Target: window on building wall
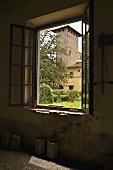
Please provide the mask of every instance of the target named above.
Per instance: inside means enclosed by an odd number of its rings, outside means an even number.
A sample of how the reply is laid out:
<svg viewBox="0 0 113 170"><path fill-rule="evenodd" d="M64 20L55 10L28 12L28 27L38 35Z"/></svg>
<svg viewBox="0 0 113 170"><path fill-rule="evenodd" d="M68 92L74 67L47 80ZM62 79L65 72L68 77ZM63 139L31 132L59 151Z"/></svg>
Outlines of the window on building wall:
<svg viewBox="0 0 113 170"><path fill-rule="evenodd" d="M74 89L74 85L69 85L69 90L73 90Z"/></svg>
<svg viewBox="0 0 113 170"><path fill-rule="evenodd" d="M78 69L78 72L80 72L80 69Z"/></svg>
<svg viewBox="0 0 113 170"><path fill-rule="evenodd" d="M73 72L70 72L70 75L73 75Z"/></svg>
<svg viewBox="0 0 113 170"><path fill-rule="evenodd" d="M71 55L71 50L69 50L69 55Z"/></svg>
<svg viewBox="0 0 113 170"><path fill-rule="evenodd" d="M63 85L59 85L59 89L64 89L64 86Z"/></svg>

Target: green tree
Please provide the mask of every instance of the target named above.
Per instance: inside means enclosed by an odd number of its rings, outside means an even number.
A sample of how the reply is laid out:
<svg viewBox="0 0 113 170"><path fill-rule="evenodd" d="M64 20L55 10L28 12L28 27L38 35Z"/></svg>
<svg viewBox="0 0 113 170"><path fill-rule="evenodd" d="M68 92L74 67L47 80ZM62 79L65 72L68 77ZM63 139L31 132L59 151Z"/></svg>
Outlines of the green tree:
<svg viewBox="0 0 113 170"><path fill-rule="evenodd" d="M67 73L67 69L64 62L59 58L57 58L57 54L66 54L66 49L61 47L56 34L52 33L52 31L48 30L43 30L45 31L41 31L40 38L40 83L43 84L43 83L48 85L53 89L60 87L58 86L67 82L68 75Z"/></svg>

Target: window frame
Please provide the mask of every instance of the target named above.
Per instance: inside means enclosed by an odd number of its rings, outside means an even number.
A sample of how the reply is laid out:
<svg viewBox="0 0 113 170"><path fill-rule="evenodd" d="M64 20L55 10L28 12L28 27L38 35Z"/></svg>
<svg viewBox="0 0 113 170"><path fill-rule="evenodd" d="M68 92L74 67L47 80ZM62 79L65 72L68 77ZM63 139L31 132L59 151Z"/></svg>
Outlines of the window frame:
<svg viewBox="0 0 113 170"><path fill-rule="evenodd" d="M45 29L56 26L61 25L68 23L80 21L84 19L84 15L89 5L89 17L90 15L89 19L90 35L89 41L90 47L89 46L90 50L90 54L88 55L92 56L90 58L89 64L90 62L89 73L89 82L90 80L89 85L90 83L89 90L89 106L88 111L89 109L89 114L93 115L93 103L94 93L93 95L94 91L94 0L90 0L83 15L75 18L73 17L70 19L65 20L56 22L46 25L39 27L37 27L37 30L44 29ZM82 104L83 102L83 95L82 97ZM82 90L83 88L83 83L82 85ZM86 108L85 108L86 110L88 109ZM83 76L83 73L82 74Z"/></svg>
<svg viewBox="0 0 113 170"><path fill-rule="evenodd" d="M35 90L36 92L36 74L33 73L36 73L36 55L35 50L36 52L36 45L35 47L36 42L35 33L36 35L36 30L33 28L19 25L15 24L10 24L10 42L9 59L9 96L8 105L11 106L28 106L33 105L34 101L36 97ZM14 66L16 67L20 67L21 72L20 70L21 83L11 83L13 82L12 78L13 70L12 70ZM20 102L17 102L13 103L12 100L13 95L12 92L12 86L15 87L17 86L20 87L21 94L20 95ZM21 49L21 54L20 58L21 62L20 64L14 64L13 61L13 47L16 47ZM23 32L22 33L21 35L22 41L20 45L13 43L14 33L14 28L19 29ZM31 68L32 72L32 80L31 84L29 83L26 84L23 75L25 71L25 67L27 67ZM31 101L27 103L24 102L25 98L25 94L24 90L25 86L31 86L32 88L32 96ZM25 31L27 30L31 30L33 33L32 46L25 45ZM23 60L25 59L25 49L31 49L32 51L32 65L27 64L27 65L25 64Z"/></svg>
<svg viewBox="0 0 113 170"><path fill-rule="evenodd" d="M72 71L70 71L70 75L72 75L73 77L74 73L73 71Z"/></svg>
<svg viewBox="0 0 113 170"><path fill-rule="evenodd" d="M90 70L89 74L90 78L90 87L89 106L90 106L89 109L89 114L93 115L93 100L94 94L93 96L94 89L93 84L94 86L94 0L90 0L89 6L90 6L89 14L90 16L89 24L90 26L90 57L91 55L90 64ZM37 93L36 95L37 91L36 89L37 87L37 78L36 80L37 74L37 69L36 62L38 54L37 47L38 47L37 43L38 45L38 40L37 36L38 30L52 27L67 23L81 21L83 17L83 15L80 16L75 18L73 17L65 20L59 21L52 23L44 25L40 27L36 27L34 37L35 37L34 44L35 42L35 46L34 49L35 47L34 56L35 54L34 60L34 64L35 62L33 69L33 88L34 94L32 96L32 105L35 99L37 100ZM9 106L19 106L21 105L12 105L11 102L11 88L10 84L11 82L11 78L9 75ZM9 61L9 73L11 70L11 61ZM11 38L10 40L10 58L11 56ZM20 27L27 28L31 28L29 27L22 26ZM24 106L26 105L22 103L21 106ZM29 104L25 104L28 106L29 106ZM10 30L10 34L11 36L11 32ZM11 24L14 25L16 24Z"/></svg>
<svg viewBox="0 0 113 170"><path fill-rule="evenodd" d="M90 90L89 103L90 108L89 106L89 112L93 117L94 113L94 107L93 109L94 101L94 0L90 0L89 7L89 13L90 19L89 17L90 32L90 41L89 39L90 43L90 48L89 46L90 50L90 57L91 55L90 60L90 69L89 67L90 71L90 75L89 73L90 79L90 88L89 86Z"/></svg>
<svg viewBox="0 0 113 170"><path fill-rule="evenodd" d="M69 55L71 55L71 50L69 50Z"/></svg>
<svg viewBox="0 0 113 170"><path fill-rule="evenodd" d="M74 90L74 85L68 85L69 89L70 90ZM73 88L70 88L71 87Z"/></svg>
<svg viewBox="0 0 113 170"><path fill-rule="evenodd" d="M89 22L87 18L87 13L89 6L90 5L88 5L83 16L82 23L82 108L87 109L89 109L89 98L90 98L89 96L90 92L89 88L90 82L90 77L88 73L88 70L90 66L90 49L88 49L90 44L90 43L91 42L87 39L90 32L89 29L90 31L90 25L88 29L87 30L87 25L89 25ZM86 41L88 40L88 42Z"/></svg>
<svg viewBox="0 0 113 170"><path fill-rule="evenodd" d="M78 72L80 72L80 69L78 69Z"/></svg>

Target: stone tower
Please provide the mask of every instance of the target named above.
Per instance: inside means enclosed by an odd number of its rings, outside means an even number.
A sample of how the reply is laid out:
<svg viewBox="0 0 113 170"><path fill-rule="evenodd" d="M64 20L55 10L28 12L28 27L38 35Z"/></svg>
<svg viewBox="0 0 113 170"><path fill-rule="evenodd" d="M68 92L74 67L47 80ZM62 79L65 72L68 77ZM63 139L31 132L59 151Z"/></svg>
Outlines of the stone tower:
<svg viewBox="0 0 113 170"><path fill-rule="evenodd" d="M63 63L64 61L67 67L72 65L76 63L79 58L80 61L81 57L81 53L79 52L78 51L78 37L81 37L81 34L74 29L68 25L63 27L62 27L52 30L52 31L58 35L58 40L61 46L61 47L66 48L66 54L57 54L57 57L62 59Z"/></svg>

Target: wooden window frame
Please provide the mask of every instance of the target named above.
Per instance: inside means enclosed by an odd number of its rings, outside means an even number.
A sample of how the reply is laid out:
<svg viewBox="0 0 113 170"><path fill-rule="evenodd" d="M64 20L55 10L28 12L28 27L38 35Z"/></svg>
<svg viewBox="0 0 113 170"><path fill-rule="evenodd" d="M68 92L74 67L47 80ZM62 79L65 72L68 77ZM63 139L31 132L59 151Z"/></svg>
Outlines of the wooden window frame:
<svg viewBox="0 0 113 170"><path fill-rule="evenodd" d="M10 24L10 47L9 64L9 106L26 106L33 105L33 103L36 97L35 90L36 92L36 74L33 73L36 73L36 63L35 44L36 44L35 33L36 32L35 29L28 27L23 26L14 24ZM16 47L21 49L21 54L20 59L21 63L17 64L14 64L13 61L13 47ZM19 83L13 83L13 81L14 81L12 77L13 71L13 67L17 67L20 68L21 71L20 72L21 82ZM21 37L22 35L22 41L20 45L14 43L13 41L14 35L13 36L14 30L15 29L20 29L22 32ZM32 82L26 84L23 76L25 68L25 67L28 68L28 67L31 68L32 72ZM28 64L27 66L24 62L25 53L24 50L26 49L31 49L32 51L32 64L30 65ZM32 46L29 46L25 45L25 31L28 30L32 31L33 35ZM20 87L21 94L18 94L16 95L20 95L20 101L18 102L19 101L12 102L13 95L12 91L12 87ZM24 102L25 98L25 95L24 90L25 86L28 87L32 87L32 96L30 101L28 102Z"/></svg>

